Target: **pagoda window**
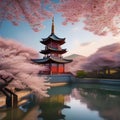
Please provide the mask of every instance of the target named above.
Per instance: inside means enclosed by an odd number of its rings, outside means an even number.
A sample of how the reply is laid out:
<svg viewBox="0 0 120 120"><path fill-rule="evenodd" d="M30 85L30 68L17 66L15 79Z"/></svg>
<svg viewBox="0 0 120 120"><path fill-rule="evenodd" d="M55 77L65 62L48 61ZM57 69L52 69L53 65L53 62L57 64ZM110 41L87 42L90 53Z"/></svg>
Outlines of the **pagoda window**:
<svg viewBox="0 0 120 120"><path fill-rule="evenodd" d="M48 46L54 48L58 48L58 45L56 43L52 42L49 44L48 45Z"/></svg>

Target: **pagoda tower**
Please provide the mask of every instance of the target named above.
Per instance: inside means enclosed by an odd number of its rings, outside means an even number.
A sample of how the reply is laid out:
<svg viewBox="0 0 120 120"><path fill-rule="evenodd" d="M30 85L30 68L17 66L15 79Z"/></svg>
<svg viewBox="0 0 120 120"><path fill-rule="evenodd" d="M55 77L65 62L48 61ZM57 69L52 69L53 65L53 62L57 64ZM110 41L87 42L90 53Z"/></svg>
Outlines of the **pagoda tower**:
<svg viewBox="0 0 120 120"><path fill-rule="evenodd" d="M65 43L65 38L60 38L55 35L54 30L54 17L52 20L51 34L46 38L43 38L42 41L40 41L44 46L45 44L45 49L40 51L40 53L44 54L44 57L41 59L34 59L33 61L38 64L42 64L48 67L48 71L46 73L49 74L60 74L65 73L65 64L68 63L72 62L72 60L65 59L61 56L68 51L65 50L67 49L62 49L61 46L62 45ZM40 71L44 73L46 72L44 71L45 72L42 71Z"/></svg>

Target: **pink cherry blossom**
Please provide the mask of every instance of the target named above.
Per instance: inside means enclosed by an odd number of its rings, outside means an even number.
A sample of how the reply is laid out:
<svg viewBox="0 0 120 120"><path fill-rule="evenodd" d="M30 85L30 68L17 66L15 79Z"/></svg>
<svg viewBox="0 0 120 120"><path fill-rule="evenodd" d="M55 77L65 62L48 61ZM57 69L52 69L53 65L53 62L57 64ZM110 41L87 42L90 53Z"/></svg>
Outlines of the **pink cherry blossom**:
<svg viewBox="0 0 120 120"><path fill-rule="evenodd" d="M98 35L105 35L109 32L112 32L113 35L115 35L119 33L120 23L120 1L118 0L60 0L62 1L58 4L54 5L54 7L58 13L59 12L63 14L61 15L65 18L65 22L64 20L63 24L67 24L68 22L72 23L80 21L81 17L85 24L85 29L90 31Z"/></svg>
<svg viewBox="0 0 120 120"><path fill-rule="evenodd" d="M114 68L120 67L120 59L119 61L120 57L120 43L117 43L103 47L99 49L98 50L97 52L87 58L87 62L86 63L82 65L82 68L87 71L101 70L102 69L105 67Z"/></svg>
<svg viewBox="0 0 120 120"><path fill-rule="evenodd" d="M51 0L6 0L1 0L0 3L0 21L2 21L5 19L9 20L10 21L15 25L17 25L21 22L19 21L27 21L36 32L39 30L41 30L43 27L43 21L44 21L52 17L54 15L52 14L60 13L65 20L63 21L63 25L65 25L68 23L72 23L72 24L76 22L83 21L85 25L84 28L95 34L100 35L106 35L107 33L111 33L114 35L115 35L119 34L120 30L120 1L118 0L61 0L57 3Z"/></svg>
<svg viewBox="0 0 120 120"><path fill-rule="evenodd" d="M71 72L72 74L76 74L76 70L77 71L82 69L82 64L85 64L86 60L86 57L82 56L79 56L75 58L74 57L73 62L66 64L65 68L66 72Z"/></svg>
<svg viewBox="0 0 120 120"><path fill-rule="evenodd" d="M76 73L78 70L93 71L99 71L105 69L103 68L108 68L113 69L120 68L120 43L116 43L109 45L99 48L95 53L88 57L86 57L80 56L73 59L73 62L72 62L68 64L67 63L65 68L67 72L70 72L76 75Z"/></svg>
<svg viewBox="0 0 120 120"><path fill-rule="evenodd" d="M51 0L40 1L42 0L1 0L0 3L0 19L1 21L5 19L9 20L10 21L15 25L17 25L21 22L19 21L26 21L30 24L34 31L34 27L36 27L36 26L40 28L43 27L43 21L51 17L52 17L52 13L48 10L47 9L47 5L52 3L49 1ZM36 32L36 29L35 30Z"/></svg>
<svg viewBox="0 0 120 120"><path fill-rule="evenodd" d="M2 77L10 77L14 78L12 82L8 85L8 87L12 87L24 89L25 88L29 88L33 91L39 93L39 95L47 95L47 90L49 87L49 83L45 81L47 80L45 78L38 76L39 71L42 70L46 69L45 67L38 65L34 64L31 60L31 59L36 58L38 57L38 53L34 50L30 48L28 48L12 40L7 40L3 38L0 38L0 77L2 74ZM0 84L2 80L3 79L0 79Z"/></svg>

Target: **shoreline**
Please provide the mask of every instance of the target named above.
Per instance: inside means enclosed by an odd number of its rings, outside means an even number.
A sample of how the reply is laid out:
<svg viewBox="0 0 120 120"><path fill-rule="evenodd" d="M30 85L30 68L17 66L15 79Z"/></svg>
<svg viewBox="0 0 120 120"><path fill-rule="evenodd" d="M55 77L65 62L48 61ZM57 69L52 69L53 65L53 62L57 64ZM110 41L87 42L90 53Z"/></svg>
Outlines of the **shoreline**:
<svg viewBox="0 0 120 120"><path fill-rule="evenodd" d="M110 85L115 85L120 86L120 79L110 79L96 78L77 78L72 82L77 83L84 83L97 84L104 84L107 85L105 84Z"/></svg>
<svg viewBox="0 0 120 120"><path fill-rule="evenodd" d="M107 85L120 86L120 80L118 79L108 79L94 78L78 78L74 77L74 80L72 77L72 80L68 82L65 81L59 82L60 81L56 82L51 82L51 83L50 87L54 87L63 86L67 84L96 84ZM25 103L26 102L27 102L26 98L25 100L21 100L22 98L27 96L31 94L31 92L27 90L23 90L15 93L18 95L18 106ZM5 102L6 96L2 95L0 97L0 109L5 106Z"/></svg>

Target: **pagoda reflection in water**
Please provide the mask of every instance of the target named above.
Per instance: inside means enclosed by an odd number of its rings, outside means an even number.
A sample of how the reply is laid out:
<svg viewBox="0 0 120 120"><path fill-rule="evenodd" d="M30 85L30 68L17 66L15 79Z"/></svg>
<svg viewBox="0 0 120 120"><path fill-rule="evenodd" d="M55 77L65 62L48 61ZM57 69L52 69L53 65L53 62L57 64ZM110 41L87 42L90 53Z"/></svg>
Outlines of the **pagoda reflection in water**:
<svg viewBox="0 0 120 120"><path fill-rule="evenodd" d="M64 95L54 95L56 96L52 96L49 98L44 99L44 101L40 103L41 114L37 117L40 119L40 118L44 120L57 120L61 119L64 120L65 119L65 115L63 113L62 115L62 110L65 109L69 109L70 107L66 105L64 105L64 97L65 99Z"/></svg>
<svg viewBox="0 0 120 120"><path fill-rule="evenodd" d="M80 85L76 84L78 85L71 85L58 87L54 87L49 90L50 97L39 100L35 97L36 98L32 97L28 102L21 106L22 108L23 109L18 108L1 111L0 112L0 119L3 120L29 120L31 117L31 120L80 120L120 120L120 113L119 115L120 107L120 91L119 86L112 86L98 85L84 84Z"/></svg>

